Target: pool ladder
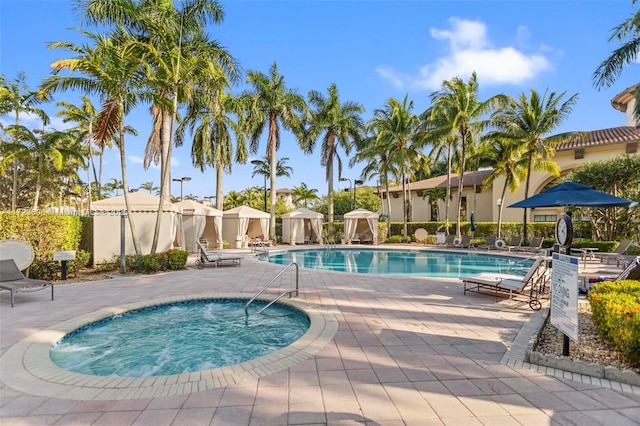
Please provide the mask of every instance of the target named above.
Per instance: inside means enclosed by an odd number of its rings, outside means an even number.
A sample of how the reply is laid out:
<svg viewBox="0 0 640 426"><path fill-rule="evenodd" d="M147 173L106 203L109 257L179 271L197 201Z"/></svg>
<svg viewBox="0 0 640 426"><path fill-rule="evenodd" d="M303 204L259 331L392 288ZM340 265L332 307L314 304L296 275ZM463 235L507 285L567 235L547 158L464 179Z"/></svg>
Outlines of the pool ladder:
<svg viewBox="0 0 640 426"><path fill-rule="evenodd" d="M266 284L246 303L244 308L245 312L245 317L249 317L248 309L251 303L257 299L260 295L288 270L293 266L295 266L295 289L285 291L279 295L265 306L254 314L260 314L287 294L289 297L298 296L299 292L299 268L296 262L292 262L287 265Z"/></svg>

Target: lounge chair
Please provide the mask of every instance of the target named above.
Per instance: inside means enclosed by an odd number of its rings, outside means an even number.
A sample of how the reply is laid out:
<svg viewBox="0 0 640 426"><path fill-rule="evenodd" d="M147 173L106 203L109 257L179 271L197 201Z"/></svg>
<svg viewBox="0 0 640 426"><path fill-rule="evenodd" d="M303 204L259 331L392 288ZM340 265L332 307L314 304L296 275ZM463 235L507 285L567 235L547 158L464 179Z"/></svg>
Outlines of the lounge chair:
<svg viewBox="0 0 640 426"><path fill-rule="evenodd" d="M607 281L630 280L640 280L640 256L636 256L625 268L617 277L606 276L590 277L584 277L583 282L583 286L579 290L580 293L588 293L593 285L599 282Z"/></svg>
<svg viewBox="0 0 640 426"><path fill-rule="evenodd" d="M454 247L454 244L456 236L453 234L451 234L446 236L444 241L443 242L438 244L439 247Z"/></svg>
<svg viewBox="0 0 640 426"><path fill-rule="evenodd" d="M373 242L373 237L369 234L364 234L362 237L361 243L364 244L372 244Z"/></svg>
<svg viewBox="0 0 640 426"><path fill-rule="evenodd" d="M51 287L51 300L54 300L54 284L48 281L26 278L20 270L13 259L0 260L0 288L5 289L10 291L11 303L11 307L14 307L14 297L15 293L21 293L32 292L46 289L47 287Z"/></svg>
<svg viewBox="0 0 640 426"><path fill-rule="evenodd" d="M203 269L206 263L207 262L212 263L216 267L226 264L240 266L240 264L242 257L238 255L230 254L224 254L217 252L212 251L208 251L199 241L195 241L199 249L199 256L195 263L198 269Z"/></svg>
<svg viewBox="0 0 640 426"><path fill-rule="evenodd" d="M521 246L521 245L523 238L522 236L512 236L506 248L509 252L513 251L517 251Z"/></svg>
<svg viewBox="0 0 640 426"><path fill-rule="evenodd" d="M619 264L621 259L632 244L632 240L622 240L615 249L611 252L594 253L595 258L599 258L601 263L605 263L608 265L610 260L614 260Z"/></svg>
<svg viewBox="0 0 640 426"><path fill-rule="evenodd" d="M355 233L353 237L351 239L351 243L354 244L360 244L360 241L361 243L360 237L358 233Z"/></svg>
<svg viewBox="0 0 640 426"><path fill-rule="evenodd" d="M497 239L497 235L490 235L486 237L486 239L485 244L477 246L479 247L477 248L481 248L489 250L493 249L497 249L496 243Z"/></svg>
<svg viewBox="0 0 640 426"><path fill-rule="evenodd" d="M467 235L463 235L461 240L460 240L457 245L455 240L453 245L457 248L463 248L470 249L475 248L471 240L471 236Z"/></svg>
<svg viewBox="0 0 640 426"><path fill-rule="evenodd" d="M539 252L542 248L543 241L544 241L543 237L542 237L537 236L532 238L528 246L521 246L517 249L515 251L521 252L519 251L530 253L535 253Z"/></svg>
<svg viewBox="0 0 640 426"><path fill-rule="evenodd" d="M506 295L510 299L517 297L524 297L528 302L531 309L535 310L539 310L542 305L539 299L542 294L546 292L549 276L544 257L537 257L525 276L512 274L496 273L481 273L470 276L460 278L464 284L464 295L468 291L473 291L479 293L486 290L497 297Z"/></svg>

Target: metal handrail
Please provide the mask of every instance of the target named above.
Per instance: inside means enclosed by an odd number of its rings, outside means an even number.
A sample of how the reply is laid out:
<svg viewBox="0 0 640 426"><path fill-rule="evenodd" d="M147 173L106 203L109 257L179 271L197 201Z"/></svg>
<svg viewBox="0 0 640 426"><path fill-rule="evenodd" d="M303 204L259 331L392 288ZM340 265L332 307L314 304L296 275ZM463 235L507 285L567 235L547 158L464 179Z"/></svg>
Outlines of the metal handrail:
<svg viewBox="0 0 640 426"><path fill-rule="evenodd" d="M248 317L248 309L250 304L254 301L272 284L286 271L293 265L296 269L295 290L288 290L283 293L264 307L256 313L260 313L270 306L285 295L295 293L295 296L298 296L299 290L299 268L296 262L292 262L287 265L266 284L245 304L245 316Z"/></svg>

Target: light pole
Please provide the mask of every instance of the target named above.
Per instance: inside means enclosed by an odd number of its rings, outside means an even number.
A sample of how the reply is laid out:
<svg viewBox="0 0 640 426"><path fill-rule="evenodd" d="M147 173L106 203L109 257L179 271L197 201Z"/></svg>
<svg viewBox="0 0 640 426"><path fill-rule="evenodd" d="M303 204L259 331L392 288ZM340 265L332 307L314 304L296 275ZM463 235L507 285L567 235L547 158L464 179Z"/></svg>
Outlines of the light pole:
<svg viewBox="0 0 640 426"><path fill-rule="evenodd" d="M264 186L263 184L264 192L264 211L267 212L267 196L266 177L267 179L266 173L263 173L264 181ZM265 163L259 160L252 160L251 163L252 164L256 166L263 166Z"/></svg>
<svg viewBox="0 0 640 426"><path fill-rule="evenodd" d="M213 201L211 200L216 199L216 196L214 195L212 196L205 196L204 199L208 199L209 201L210 206L214 205L213 204Z"/></svg>
<svg viewBox="0 0 640 426"><path fill-rule="evenodd" d="M180 182L180 201L183 201L183 182L186 181L190 181L191 179L191 177L184 177L180 178L175 178L171 180L173 181Z"/></svg>
<svg viewBox="0 0 640 426"><path fill-rule="evenodd" d="M354 195L353 193L354 208L357 209L357 202L356 195L357 185L363 185L364 181L362 180L357 179L355 180L354 181Z"/></svg>
<svg viewBox="0 0 640 426"><path fill-rule="evenodd" d="M501 219L502 205L502 201L504 201L500 198L498 198L496 202L497 203L498 211L498 223L497 238L500 239L501 235Z"/></svg>
<svg viewBox="0 0 640 426"><path fill-rule="evenodd" d="M340 177L339 180L342 181L349 181L349 190L351 191L353 186L352 183L351 179L347 178ZM353 203L353 200L351 200L351 207L352 211L354 207Z"/></svg>

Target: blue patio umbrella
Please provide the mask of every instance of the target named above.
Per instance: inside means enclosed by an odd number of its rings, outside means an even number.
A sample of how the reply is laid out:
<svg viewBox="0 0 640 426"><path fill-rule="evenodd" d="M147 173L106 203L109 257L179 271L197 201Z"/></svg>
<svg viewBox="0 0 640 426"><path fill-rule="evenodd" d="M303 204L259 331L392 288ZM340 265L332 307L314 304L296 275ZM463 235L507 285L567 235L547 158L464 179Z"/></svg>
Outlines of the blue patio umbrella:
<svg viewBox="0 0 640 426"><path fill-rule="evenodd" d="M555 207L566 206L564 207L579 206L600 208L619 207L617 206L629 207L633 202L595 189L592 185L588 185L567 181L509 206L509 208L526 208Z"/></svg>
<svg viewBox="0 0 640 426"><path fill-rule="evenodd" d="M473 233L476 229L475 213L471 211L470 221L470 229Z"/></svg>

